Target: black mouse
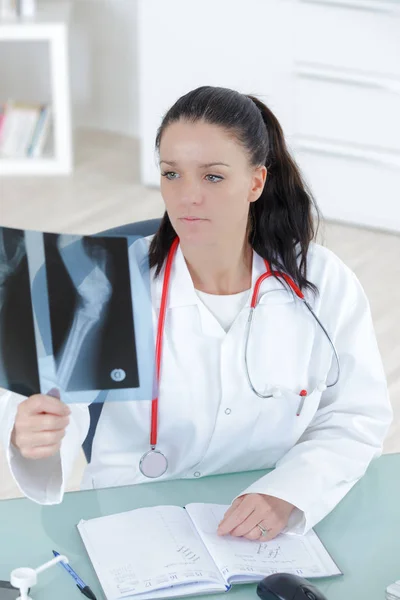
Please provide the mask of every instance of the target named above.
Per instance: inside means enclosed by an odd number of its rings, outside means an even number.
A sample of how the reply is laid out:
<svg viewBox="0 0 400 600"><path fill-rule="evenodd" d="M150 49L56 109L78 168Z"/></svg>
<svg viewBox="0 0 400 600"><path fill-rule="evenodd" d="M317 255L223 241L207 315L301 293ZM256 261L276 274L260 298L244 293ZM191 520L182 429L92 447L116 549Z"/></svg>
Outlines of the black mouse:
<svg viewBox="0 0 400 600"><path fill-rule="evenodd" d="M327 600L326 596L308 581L300 576L284 573L277 573L269 576L263 579L257 586L257 595L263 600Z"/></svg>

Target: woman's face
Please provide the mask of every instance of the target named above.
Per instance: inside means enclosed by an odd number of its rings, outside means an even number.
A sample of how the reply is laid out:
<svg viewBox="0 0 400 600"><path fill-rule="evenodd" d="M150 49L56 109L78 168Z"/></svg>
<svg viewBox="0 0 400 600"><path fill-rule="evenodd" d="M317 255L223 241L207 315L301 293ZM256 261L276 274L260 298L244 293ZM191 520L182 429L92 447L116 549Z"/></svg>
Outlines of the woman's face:
<svg viewBox="0 0 400 600"><path fill-rule="evenodd" d="M250 202L256 201L261 194L266 179L266 170L264 166L255 168L250 166L247 153L227 131L218 126L208 124L202 121L194 123L179 121L168 126L163 133L160 144L161 192L171 223L180 239L188 243L213 245L238 235L241 243L247 225Z"/></svg>

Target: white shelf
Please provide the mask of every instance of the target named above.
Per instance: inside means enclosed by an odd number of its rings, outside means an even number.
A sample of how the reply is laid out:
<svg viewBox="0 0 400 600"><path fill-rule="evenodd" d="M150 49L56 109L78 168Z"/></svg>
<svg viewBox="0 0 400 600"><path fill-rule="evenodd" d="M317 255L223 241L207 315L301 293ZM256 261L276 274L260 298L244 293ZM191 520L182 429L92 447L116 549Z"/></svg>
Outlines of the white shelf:
<svg viewBox="0 0 400 600"><path fill-rule="evenodd" d="M6 158L0 158L0 176L44 176L67 175L70 173L70 169L64 166L58 161L56 159L48 158L22 158L18 159Z"/></svg>
<svg viewBox="0 0 400 600"><path fill-rule="evenodd" d="M50 55L51 88L54 142L54 158L26 159L0 159L0 176L23 176L68 174L72 172L73 161L71 119L68 47L68 24L70 12L70 3L62 3L47 2L39 4L37 14L31 18L20 18L12 17L0 20L0 42L17 41L47 41Z"/></svg>
<svg viewBox="0 0 400 600"><path fill-rule="evenodd" d="M61 23L68 23L71 12L71 4L68 2L55 2L50 0L46 2L39 2L37 11L34 17L20 17L16 16L8 17L0 17L0 27L8 30L14 36L13 39L18 39L20 35L21 31L35 31L36 36L40 29L45 30L46 26L50 26Z"/></svg>

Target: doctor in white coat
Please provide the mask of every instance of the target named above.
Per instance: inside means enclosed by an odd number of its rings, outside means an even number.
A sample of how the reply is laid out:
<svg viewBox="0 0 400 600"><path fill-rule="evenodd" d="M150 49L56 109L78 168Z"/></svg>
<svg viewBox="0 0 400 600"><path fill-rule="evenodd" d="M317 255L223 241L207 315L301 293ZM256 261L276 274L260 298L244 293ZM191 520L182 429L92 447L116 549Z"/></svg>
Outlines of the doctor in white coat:
<svg viewBox="0 0 400 600"><path fill-rule="evenodd" d="M196 478L214 474L276 467L238 495L219 526L219 533L268 540L283 530L302 534L326 516L364 474L372 458L379 456L392 416L383 369L373 329L368 302L356 276L332 253L313 242L315 205L288 150L277 118L259 99L232 90L207 86L197 89L180 98L165 115L157 135L161 174L161 192L167 208L160 229L149 242L155 326L163 319L158 401L105 403L94 438L91 463L86 468L82 488L113 486L177 478ZM89 426L87 405L67 405L50 396L36 395L27 399L5 392L0 403L1 432L12 474L26 496L39 503L48 504L61 502L66 481ZM144 455L156 460L159 477L151 480L142 468ZM256 310L250 309L258 278L271 269L285 275L265 277L256 293ZM166 278L166 261L169 256L171 270ZM167 303L161 310L163 289Z"/></svg>

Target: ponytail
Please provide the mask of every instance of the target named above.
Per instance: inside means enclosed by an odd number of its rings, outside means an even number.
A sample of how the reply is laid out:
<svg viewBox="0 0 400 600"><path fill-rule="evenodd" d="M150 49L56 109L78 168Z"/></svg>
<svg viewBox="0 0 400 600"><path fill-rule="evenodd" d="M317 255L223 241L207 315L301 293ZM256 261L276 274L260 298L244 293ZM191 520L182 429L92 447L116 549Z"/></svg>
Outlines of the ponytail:
<svg viewBox="0 0 400 600"><path fill-rule="evenodd" d="M278 120L269 108L257 98L249 95L248 97L257 107L261 114L269 140L269 150L265 163L267 170L267 178L261 195L258 200L250 204L250 228L249 241L255 252L270 262L272 268L287 273L301 289L309 288L316 291L315 286L307 280L307 257L309 245L316 233L314 218L319 221L318 209L302 177L298 167L288 151L282 129Z"/></svg>

